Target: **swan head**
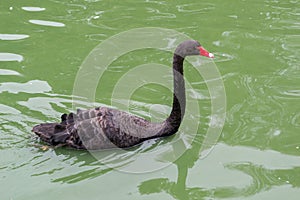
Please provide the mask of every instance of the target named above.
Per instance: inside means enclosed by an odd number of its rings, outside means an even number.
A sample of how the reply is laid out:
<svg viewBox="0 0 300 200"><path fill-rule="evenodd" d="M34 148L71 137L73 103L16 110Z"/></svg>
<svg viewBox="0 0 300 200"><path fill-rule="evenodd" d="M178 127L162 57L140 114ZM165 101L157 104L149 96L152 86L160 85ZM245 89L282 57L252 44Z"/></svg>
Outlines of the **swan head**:
<svg viewBox="0 0 300 200"><path fill-rule="evenodd" d="M199 55L204 56L211 58L214 58L214 55L203 48L199 42L194 40L188 40L179 44L175 51L175 54L180 56L184 58L187 56L195 55Z"/></svg>

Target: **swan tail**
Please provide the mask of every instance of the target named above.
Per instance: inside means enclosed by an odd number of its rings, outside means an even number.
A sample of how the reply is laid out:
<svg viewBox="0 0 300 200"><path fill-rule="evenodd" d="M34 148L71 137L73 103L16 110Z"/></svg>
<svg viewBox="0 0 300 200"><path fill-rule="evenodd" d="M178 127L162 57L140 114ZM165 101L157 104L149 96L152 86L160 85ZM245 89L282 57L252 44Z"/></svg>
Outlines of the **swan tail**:
<svg viewBox="0 0 300 200"><path fill-rule="evenodd" d="M44 123L34 126L32 130L36 135L40 137L41 140L49 144L54 146L59 145L65 145L67 144L67 140L70 138L70 134L67 127L73 122L73 115L72 113L68 115L64 113L61 117L61 123Z"/></svg>

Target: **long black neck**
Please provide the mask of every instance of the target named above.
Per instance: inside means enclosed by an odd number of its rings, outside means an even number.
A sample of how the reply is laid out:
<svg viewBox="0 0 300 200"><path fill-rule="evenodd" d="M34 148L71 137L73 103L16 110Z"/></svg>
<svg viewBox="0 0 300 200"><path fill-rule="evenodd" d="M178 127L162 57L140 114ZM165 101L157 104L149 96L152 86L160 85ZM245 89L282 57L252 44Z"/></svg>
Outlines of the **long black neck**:
<svg viewBox="0 0 300 200"><path fill-rule="evenodd" d="M173 131L177 131L179 127L185 113L186 102L185 89L185 84L183 74L183 64L184 58L176 54L174 54L173 59L173 78L174 82L173 88L174 86L173 99L173 103L172 110L169 116L166 121L167 121L169 125L173 128Z"/></svg>

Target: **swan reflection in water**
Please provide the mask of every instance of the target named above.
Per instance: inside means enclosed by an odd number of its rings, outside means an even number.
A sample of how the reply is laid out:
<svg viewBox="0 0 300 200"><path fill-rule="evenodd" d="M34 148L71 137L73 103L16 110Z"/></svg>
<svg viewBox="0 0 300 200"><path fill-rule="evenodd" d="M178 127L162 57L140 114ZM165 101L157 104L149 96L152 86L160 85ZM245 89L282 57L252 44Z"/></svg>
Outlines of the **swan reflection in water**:
<svg viewBox="0 0 300 200"><path fill-rule="evenodd" d="M252 196L267 191L274 189L278 186L290 185L294 188L300 188L300 167L290 167L293 166L299 166L300 162L298 156L288 156L275 151L263 152L252 148L242 147L233 147L220 144L216 149L216 154L225 154L225 156L220 159L220 155L218 155L214 162L207 161L209 164L222 165L223 173L229 170L237 171L241 172L248 177L249 181L244 187L240 184L239 175L235 177L231 174L227 176L225 173L223 178L232 180L232 185L236 182L236 186L218 186L219 183L216 182L214 187L210 188L205 186L199 187L187 187L187 178L192 178L188 171L195 167L199 169L199 165L201 164L199 156L201 153L201 144L196 139L191 148L185 151L185 153L177 160L173 162L177 169L177 180L173 181L168 178L157 178L148 180L141 183L138 187L141 194L146 195L158 193L166 193L179 200L217 198L232 198ZM253 164L256 162L268 163L270 160L281 160L277 165L284 165L284 167L280 166L279 169L269 169L261 164ZM218 173L211 172L217 167L215 166L210 166L210 175L206 175L206 177L212 175L218 176ZM234 156L226 155L235 152L241 152L240 156ZM201 183L205 183L205 180L201 180L201 176L196 180ZM261 162L258 158L257 160L258 155L263 154ZM207 172L199 170L199 174L203 174ZM210 178L216 180L215 176ZM175 148L173 152L177 152ZM223 180L221 176L219 180ZM198 133L197 136L202 135ZM229 153L223 153L224 151ZM205 159L209 159L207 156ZM245 157L246 155L250 157ZM284 161L289 160L289 162Z"/></svg>

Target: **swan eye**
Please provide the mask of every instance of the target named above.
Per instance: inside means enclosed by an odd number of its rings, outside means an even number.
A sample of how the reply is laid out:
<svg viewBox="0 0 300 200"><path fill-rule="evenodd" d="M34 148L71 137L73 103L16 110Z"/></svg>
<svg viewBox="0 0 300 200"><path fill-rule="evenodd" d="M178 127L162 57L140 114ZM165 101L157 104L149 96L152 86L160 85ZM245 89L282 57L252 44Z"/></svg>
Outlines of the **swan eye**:
<svg viewBox="0 0 300 200"><path fill-rule="evenodd" d="M187 51L188 54L191 54L197 50L197 51L199 50L195 47L190 47L192 48L188 48Z"/></svg>

